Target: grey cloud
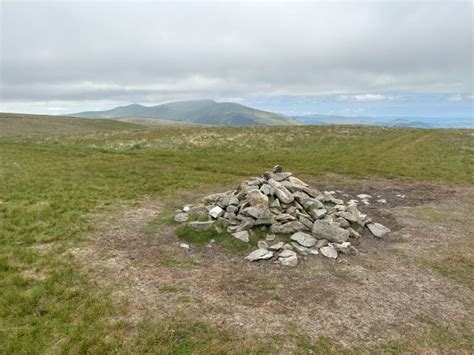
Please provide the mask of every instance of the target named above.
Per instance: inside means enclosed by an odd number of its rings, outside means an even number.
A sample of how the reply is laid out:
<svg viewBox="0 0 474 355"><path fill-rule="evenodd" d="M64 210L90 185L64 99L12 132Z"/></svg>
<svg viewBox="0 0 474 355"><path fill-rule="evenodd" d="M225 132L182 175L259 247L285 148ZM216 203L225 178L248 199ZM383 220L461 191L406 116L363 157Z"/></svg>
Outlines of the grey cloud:
<svg viewBox="0 0 474 355"><path fill-rule="evenodd" d="M327 2L309 3L167 3L163 2L143 3L16 3L2 2L1 67L2 98L3 102L102 100L129 102L159 101L197 97L222 97L264 95L370 94L391 91L460 93L472 94L473 78L472 5L471 1L341 2Z"/></svg>

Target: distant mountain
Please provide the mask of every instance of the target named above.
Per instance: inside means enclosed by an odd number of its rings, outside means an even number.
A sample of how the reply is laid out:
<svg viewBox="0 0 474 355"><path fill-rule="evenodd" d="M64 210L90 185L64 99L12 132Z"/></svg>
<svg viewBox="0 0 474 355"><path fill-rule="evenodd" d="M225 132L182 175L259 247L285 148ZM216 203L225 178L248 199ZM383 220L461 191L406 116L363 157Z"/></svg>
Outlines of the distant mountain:
<svg viewBox="0 0 474 355"><path fill-rule="evenodd" d="M228 126L249 125L288 125L299 124L294 119L281 115L244 106L236 103L226 102L219 103L212 100L194 100L192 101L181 101L168 103L150 107L134 104L126 106L120 106L110 110L104 111L96 111L82 112L68 115L73 117L94 118L142 118L151 119L155 118L171 121L210 125L224 125Z"/></svg>
<svg viewBox="0 0 474 355"><path fill-rule="evenodd" d="M296 120L304 124L319 125L332 125L330 124L339 125L343 124L352 125L361 125L384 126L402 127L425 128L435 128L435 125L417 120L399 119L391 119L357 116L337 116L314 114L301 116L291 116Z"/></svg>

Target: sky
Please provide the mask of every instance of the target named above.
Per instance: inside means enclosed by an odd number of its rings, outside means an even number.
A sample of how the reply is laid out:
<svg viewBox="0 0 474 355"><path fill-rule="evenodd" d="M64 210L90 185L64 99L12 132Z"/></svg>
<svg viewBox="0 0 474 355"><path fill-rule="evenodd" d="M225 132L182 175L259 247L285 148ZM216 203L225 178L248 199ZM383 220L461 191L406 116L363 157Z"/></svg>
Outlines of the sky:
<svg viewBox="0 0 474 355"><path fill-rule="evenodd" d="M176 100L205 99L237 102L290 115L319 114L358 116L410 117L473 117L473 2L461 0L304 1L300 2L259 1L176 1L172 2L154 1L70 1L22 2L1 0L0 93L0 111L33 113L60 114L89 110L100 110L133 103L152 105Z"/></svg>

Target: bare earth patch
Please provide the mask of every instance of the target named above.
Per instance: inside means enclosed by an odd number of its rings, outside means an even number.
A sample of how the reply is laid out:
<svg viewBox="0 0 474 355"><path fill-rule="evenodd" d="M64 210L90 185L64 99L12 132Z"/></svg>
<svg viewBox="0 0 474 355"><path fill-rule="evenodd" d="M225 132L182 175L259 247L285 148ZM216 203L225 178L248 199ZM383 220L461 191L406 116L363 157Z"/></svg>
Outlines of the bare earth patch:
<svg viewBox="0 0 474 355"><path fill-rule="evenodd" d="M423 333L429 320L449 329L453 334L471 332L474 328L474 286L472 278L472 261L474 257L474 223L471 218L474 198L474 188L449 186L438 184L413 184L390 180L357 180L336 176L328 176L314 185L321 189L343 191L339 194L346 200L362 193L372 194L374 203L360 209L393 230L388 240L381 241L364 237L357 247L361 253L353 257L343 257L337 261L309 255L297 268L284 268L268 262L249 263L239 254L233 254L216 246L192 247L188 252L180 248L173 226L164 226L158 232L149 224L164 212L164 202L146 201L138 208L124 207L100 225L85 246L73 251L78 259L95 273L102 284L112 286L115 300L129 303L129 319L148 317L158 320L182 314L189 318L205 322L247 336L280 343L282 352L294 349L293 336L301 336L316 342L320 336L328 337L348 348L356 347L366 349L395 340L411 339ZM187 194L180 201L192 202L193 195ZM378 196L387 200L386 204L376 203Z"/></svg>

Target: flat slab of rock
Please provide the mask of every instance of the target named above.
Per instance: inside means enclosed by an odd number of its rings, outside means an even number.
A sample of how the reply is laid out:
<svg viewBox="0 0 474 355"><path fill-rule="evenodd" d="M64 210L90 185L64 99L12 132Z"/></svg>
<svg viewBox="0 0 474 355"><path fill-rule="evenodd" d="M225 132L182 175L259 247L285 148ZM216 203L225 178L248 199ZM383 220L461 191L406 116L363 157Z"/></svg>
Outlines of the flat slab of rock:
<svg viewBox="0 0 474 355"><path fill-rule="evenodd" d="M289 238L292 240L296 242L302 246L305 247L309 248L314 246L315 245L317 240L315 238L308 234L303 232L296 232Z"/></svg>
<svg viewBox="0 0 474 355"><path fill-rule="evenodd" d="M283 224L276 224L276 223L271 226L271 229L272 233L281 234L289 234L304 230L307 230L307 227L300 222L298 221L293 221Z"/></svg>
<svg viewBox="0 0 474 355"><path fill-rule="evenodd" d="M320 249L321 254L326 257L329 258L336 259L338 255L337 251L336 250L333 246L325 246Z"/></svg>
<svg viewBox="0 0 474 355"><path fill-rule="evenodd" d="M331 224L326 221L317 220L313 225L312 233L319 239L325 239L330 242L341 243L347 241L350 235L349 231Z"/></svg>
<svg viewBox="0 0 474 355"><path fill-rule="evenodd" d="M209 215L213 218L216 219L224 214L224 210L220 207L219 206L215 206L209 211Z"/></svg>
<svg viewBox="0 0 474 355"><path fill-rule="evenodd" d="M274 180L275 179L270 179L269 178L268 183L274 188L275 194L282 203L286 203L288 204L293 202L294 198L293 194L284 186L280 183Z"/></svg>
<svg viewBox="0 0 474 355"><path fill-rule="evenodd" d="M273 252L266 249L257 249L249 254L245 259L250 261L254 261L263 260L269 259L273 257Z"/></svg>
<svg viewBox="0 0 474 355"><path fill-rule="evenodd" d="M298 258L296 252L286 249L279 254L278 260L282 266L294 267L298 265Z"/></svg>
<svg viewBox="0 0 474 355"><path fill-rule="evenodd" d="M244 242L249 242L249 232L247 230L243 230L232 234L233 237L238 239Z"/></svg>
<svg viewBox="0 0 474 355"><path fill-rule="evenodd" d="M279 242L277 243L276 243L268 247L268 249L276 251L282 249L284 245L284 243L283 242Z"/></svg>
<svg viewBox="0 0 474 355"><path fill-rule="evenodd" d="M249 202L250 206L255 206L259 205L268 206L268 197L259 190L257 189L252 189L254 190L250 190L247 194L247 201Z"/></svg>
<svg viewBox="0 0 474 355"><path fill-rule="evenodd" d="M189 218L189 217L188 213L183 212L181 213L177 213L174 218L175 221L181 223L186 222Z"/></svg>
<svg viewBox="0 0 474 355"><path fill-rule="evenodd" d="M188 224L189 227L195 230L201 231L202 230L206 230L214 225L214 221L206 221L202 222L198 221L193 221Z"/></svg>
<svg viewBox="0 0 474 355"><path fill-rule="evenodd" d="M377 223L370 223L366 225L370 231L374 236L378 238L382 238L386 236L387 234L391 232L391 230L381 224Z"/></svg>

